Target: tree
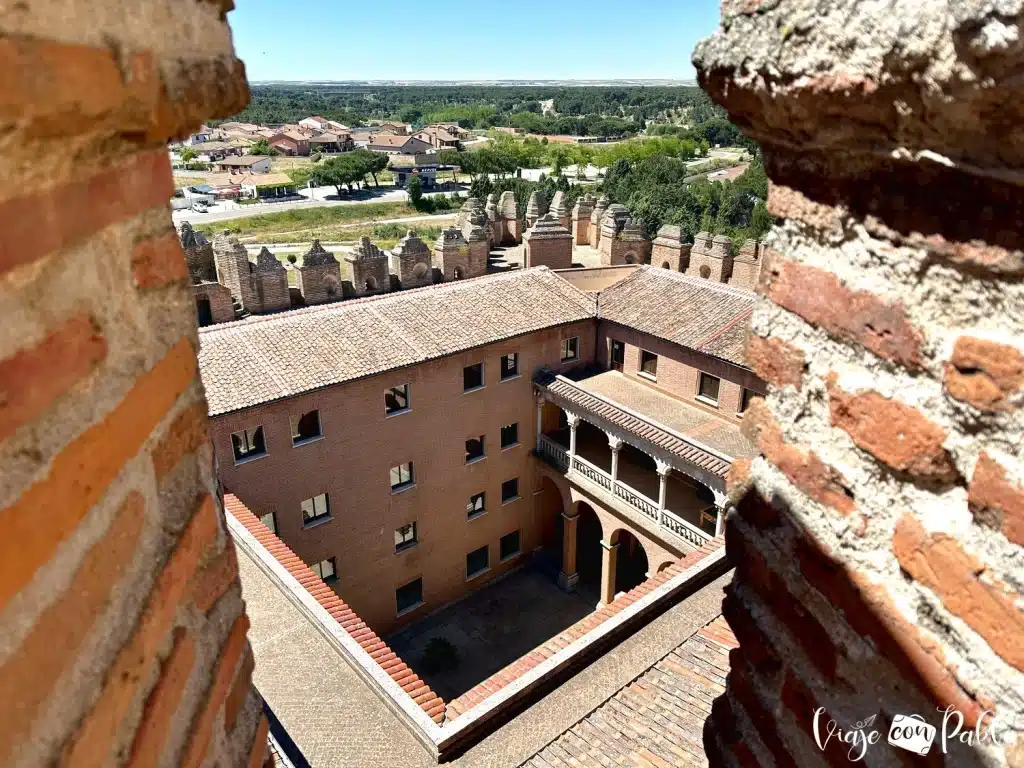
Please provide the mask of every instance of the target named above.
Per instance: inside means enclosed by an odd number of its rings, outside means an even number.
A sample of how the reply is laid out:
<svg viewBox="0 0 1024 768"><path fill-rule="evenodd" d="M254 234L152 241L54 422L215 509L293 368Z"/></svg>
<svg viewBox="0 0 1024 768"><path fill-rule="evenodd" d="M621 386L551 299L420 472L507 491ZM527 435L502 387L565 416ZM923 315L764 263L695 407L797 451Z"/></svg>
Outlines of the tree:
<svg viewBox="0 0 1024 768"><path fill-rule="evenodd" d="M346 186L352 192L352 184L362 179L366 175L364 171L346 155L340 157L330 158L314 168L311 177L312 181L318 186L334 186L340 198L342 192L342 187Z"/></svg>
<svg viewBox="0 0 1024 768"><path fill-rule="evenodd" d="M190 147L185 147L180 153L180 157L184 163L189 163L197 157L197 153Z"/></svg>
<svg viewBox="0 0 1024 768"><path fill-rule="evenodd" d="M250 154L255 155L269 155L271 151L266 138L260 138L250 146Z"/></svg>
<svg viewBox="0 0 1024 768"><path fill-rule="evenodd" d="M456 168L462 164L462 157L468 153L461 153L457 151L449 149L445 149L438 152L438 160L441 165L447 165L451 167L453 178L453 182L457 182L457 177Z"/></svg>
<svg viewBox="0 0 1024 768"><path fill-rule="evenodd" d="M418 210L421 206L423 197L422 184L418 176L413 175L408 184L408 192L410 204L412 207Z"/></svg>
<svg viewBox="0 0 1024 768"><path fill-rule="evenodd" d="M374 181L375 187L379 187L379 183L376 174L388 168L389 158L386 154L360 149L356 153L365 151L371 156L365 159L365 164L367 171L372 177Z"/></svg>

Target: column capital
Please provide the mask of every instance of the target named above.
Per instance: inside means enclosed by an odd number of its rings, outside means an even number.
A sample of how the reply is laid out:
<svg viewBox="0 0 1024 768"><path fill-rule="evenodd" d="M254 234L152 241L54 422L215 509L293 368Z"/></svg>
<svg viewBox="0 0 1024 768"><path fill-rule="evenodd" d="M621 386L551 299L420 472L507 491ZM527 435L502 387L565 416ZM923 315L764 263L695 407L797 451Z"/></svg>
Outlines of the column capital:
<svg viewBox="0 0 1024 768"><path fill-rule="evenodd" d="M575 429L578 425L581 419L579 415L567 410L562 408L566 415L568 424L569 424L570 428Z"/></svg>
<svg viewBox="0 0 1024 768"><path fill-rule="evenodd" d="M618 542L614 543L608 543L601 539L600 544L603 549L610 552L614 551L618 548L619 544Z"/></svg>
<svg viewBox="0 0 1024 768"><path fill-rule="evenodd" d="M655 458L656 468L657 473L659 476L666 477L670 474L672 467L666 462L659 459Z"/></svg>
<svg viewBox="0 0 1024 768"><path fill-rule="evenodd" d="M579 516L578 512L572 514L568 514L564 511L560 513L562 518L566 521L573 521L577 520Z"/></svg>
<svg viewBox="0 0 1024 768"><path fill-rule="evenodd" d="M620 438L611 434L606 431L605 433L608 438L608 442L610 449L614 452L618 452L625 442Z"/></svg>
<svg viewBox="0 0 1024 768"><path fill-rule="evenodd" d="M534 396L535 403L537 406L541 406L547 401L547 397L545 393L541 391L535 391Z"/></svg>
<svg viewBox="0 0 1024 768"><path fill-rule="evenodd" d="M729 502L727 494L721 491L711 488L711 490L714 496L714 503L718 508L723 510L728 506Z"/></svg>

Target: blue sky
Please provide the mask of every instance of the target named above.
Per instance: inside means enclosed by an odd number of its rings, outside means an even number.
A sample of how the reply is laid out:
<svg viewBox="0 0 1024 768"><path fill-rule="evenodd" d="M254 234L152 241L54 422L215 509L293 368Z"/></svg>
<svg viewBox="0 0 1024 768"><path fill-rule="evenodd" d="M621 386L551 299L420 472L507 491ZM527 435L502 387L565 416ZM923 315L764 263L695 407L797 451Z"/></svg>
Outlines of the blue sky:
<svg viewBox="0 0 1024 768"><path fill-rule="evenodd" d="M250 80L469 79L664 78L692 79L695 75L689 59L696 41L712 33L719 20L719 0L513 0L509 2L457 0L385 0L381 2L335 2L331 0L239 0L229 16L238 55L245 61Z"/></svg>

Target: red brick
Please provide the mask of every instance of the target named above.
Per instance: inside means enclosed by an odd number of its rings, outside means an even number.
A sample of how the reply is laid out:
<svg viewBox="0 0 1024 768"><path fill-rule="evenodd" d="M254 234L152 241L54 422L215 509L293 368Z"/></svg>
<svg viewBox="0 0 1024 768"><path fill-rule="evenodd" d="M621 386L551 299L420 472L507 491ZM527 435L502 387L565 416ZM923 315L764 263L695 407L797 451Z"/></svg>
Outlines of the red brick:
<svg viewBox="0 0 1024 768"><path fill-rule="evenodd" d="M771 676L781 669L782 661L776 653L770 640L766 637L741 599L737 597L734 590L728 588L722 606L722 613L741 646L730 651L730 658L733 653L741 653L761 676Z"/></svg>
<svg viewBox="0 0 1024 768"><path fill-rule="evenodd" d="M252 749L248 763L248 768L258 768L266 764L273 768L273 758L268 755L268 742L269 722L265 716L261 716L254 736Z"/></svg>
<svg viewBox="0 0 1024 768"><path fill-rule="evenodd" d="M159 206L165 207L174 190L168 155L165 148L137 153L118 165L84 178L72 180L53 188L0 202L0 219L6 223L0 233L0 275L74 244L116 222L122 221Z"/></svg>
<svg viewBox="0 0 1024 768"><path fill-rule="evenodd" d="M745 665L733 666L727 679L728 691L733 700L732 709L741 709L753 725L761 741L780 766L794 765L788 749L782 741L778 733L776 720L772 713L765 707L752 682L750 669Z"/></svg>
<svg viewBox="0 0 1024 768"><path fill-rule="evenodd" d="M954 483L960 476L949 453L943 446L946 436L945 430L929 420L915 408L872 391L851 394L836 386L834 377L829 380L828 392L832 424L844 430L858 446L892 469L923 481L945 483Z"/></svg>
<svg viewBox="0 0 1024 768"><path fill-rule="evenodd" d="M999 656L1018 669L1024 670L1024 613L1015 605L1021 596L987 572L984 564L962 549L956 539L944 534L929 534L911 514L905 513L897 524L893 539L893 550L901 567L916 580L936 592L947 609L960 618L985 639Z"/></svg>
<svg viewBox="0 0 1024 768"><path fill-rule="evenodd" d="M184 409L168 427L167 432L153 448L152 455L157 481L162 482L170 471L186 456L194 453L209 442L207 430L207 411L205 402L201 401Z"/></svg>
<svg viewBox="0 0 1024 768"><path fill-rule="evenodd" d="M189 632L182 627L175 630L175 640L170 654L164 663L157 683L147 700L141 723L133 741L130 759L128 765L143 768L157 765L164 750L171 722L178 708L181 698L192 672L195 660L195 643Z"/></svg>
<svg viewBox="0 0 1024 768"><path fill-rule="evenodd" d="M20 350L10 357L0 361L0 441L4 440L21 427L38 417L60 397L84 379L107 357L107 344L93 320L86 314L82 313L67 319L35 346Z"/></svg>
<svg viewBox="0 0 1024 768"><path fill-rule="evenodd" d="M813 731L813 716L820 705L808 687L797 677L791 668L786 671L781 689L780 698L782 704L791 715L797 726L810 739L812 744L817 747ZM851 754L851 747L833 738L828 741L823 753L828 764L840 768L848 768L851 764L851 755L856 758L859 747L854 748ZM835 718L826 710L821 716L823 723L827 723ZM842 723L837 720L842 725L852 726L852 723ZM870 750L870 744L865 747Z"/></svg>
<svg viewBox="0 0 1024 768"><path fill-rule="evenodd" d="M801 389L806 361L802 350L786 342L776 338L765 338L750 332L747 337L746 346L746 356L748 365L765 381L779 387L792 386L799 390Z"/></svg>
<svg viewBox="0 0 1024 768"><path fill-rule="evenodd" d="M113 411L74 440L53 459L48 475L26 490L18 500L0 511L0 529L6 532L0 550L0 609L28 583L38 568L49 560L60 543L75 530L82 518L102 496L125 462L134 456L177 398L195 379L196 357L188 341L183 339L149 371L139 377L132 388ZM46 525L38 525L40 519L46 519Z"/></svg>
<svg viewBox="0 0 1024 768"><path fill-rule="evenodd" d="M228 733L233 732L238 714L248 694L252 688L252 675L254 668L254 660L251 652L246 652L232 685L225 704L225 727Z"/></svg>
<svg viewBox="0 0 1024 768"><path fill-rule="evenodd" d="M206 613L213 607L220 598L238 579L237 562L234 546L229 542L222 552L212 560L196 575L191 588L192 601L201 612Z"/></svg>
<svg viewBox="0 0 1024 768"><path fill-rule="evenodd" d="M113 742L147 674L158 655L158 650L167 636L180 603L205 547L217 534L218 525L216 508L212 497L205 496L179 540L178 545L159 575L135 632L126 645L122 647L107 675L100 697L66 748L62 762L63 766L91 766L105 762L108 748Z"/></svg>
<svg viewBox="0 0 1024 768"><path fill-rule="evenodd" d="M1015 347L962 335L956 342L950 360L945 369L945 389L953 398L970 404L983 411L990 412L1011 411L1018 407L1010 400L1024 390L1024 355Z"/></svg>
<svg viewBox="0 0 1024 768"><path fill-rule="evenodd" d="M186 260L176 233L173 230L162 235L142 241L136 245L132 252L131 261L134 280L137 287L143 290L158 288L175 283L184 282L189 276Z"/></svg>
<svg viewBox="0 0 1024 768"><path fill-rule="evenodd" d="M969 508L976 521L999 530L1013 543L1024 546L1024 489L1009 479L1004 468L987 454L983 452L977 461L970 481L968 496Z"/></svg>
<svg viewBox="0 0 1024 768"><path fill-rule="evenodd" d="M794 219L821 231L833 234L841 234L844 211L812 200L798 190L769 180L767 207L772 214L779 217ZM746 5L763 4L760 0L746 0Z"/></svg>
<svg viewBox="0 0 1024 768"><path fill-rule="evenodd" d="M900 302L886 303L870 292L850 290L832 273L781 258L773 258L762 276L765 294L778 305L796 314L841 341L862 346L880 357L899 363L912 370L919 370L922 366L920 352L923 339L921 332L910 323Z"/></svg>
<svg viewBox="0 0 1024 768"><path fill-rule="evenodd" d="M184 768L195 768L201 765L205 758L213 733L214 723L226 699L240 659L247 646L246 635L249 625L248 617L243 614L237 618L220 652L216 669L201 712L190 728L191 738L185 755L180 764Z"/></svg>
<svg viewBox="0 0 1024 768"><path fill-rule="evenodd" d="M8 703L0 723L0 763L8 764L10 757L7 750L28 738L31 725L68 665L74 662L94 624L103 615L112 591L124 576L132 560L144 522L144 499L134 491L125 501L105 534L84 557L68 590L40 615L22 644L0 667L0 700Z"/></svg>

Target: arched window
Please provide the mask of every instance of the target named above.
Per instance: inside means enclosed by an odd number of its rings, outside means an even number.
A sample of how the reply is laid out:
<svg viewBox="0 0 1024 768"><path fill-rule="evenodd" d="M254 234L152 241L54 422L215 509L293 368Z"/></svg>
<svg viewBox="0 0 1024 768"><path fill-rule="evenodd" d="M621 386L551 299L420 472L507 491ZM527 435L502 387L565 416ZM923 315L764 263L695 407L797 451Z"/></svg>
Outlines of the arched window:
<svg viewBox="0 0 1024 768"><path fill-rule="evenodd" d="M417 278L422 278L428 273L429 268L425 262L419 262L414 266L413 271L413 275Z"/></svg>
<svg viewBox="0 0 1024 768"><path fill-rule="evenodd" d="M454 269L454 279L456 280L463 279L465 276L463 268L460 266L456 266Z"/></svg>
<svg viewBox="0 0 1024 768"><path fill-rule="evenodd" d="M670 263L666 261L661 264L662 269L671 269Z"/></svg>
<svg viewBox="0 0 1024 768"><path fill-rule="evenodd" d="M701 277L706 279L710 277L711 271L710 266L704 265L699 268L699 273Z"/></svg>
<svg viewBox="0 0 1024 768"><path fill-rule="evenodd" d="M378 286L376 279L372 276L368 276L365 282L365 286L366 290L370 291L377 290Z"/></svg>

